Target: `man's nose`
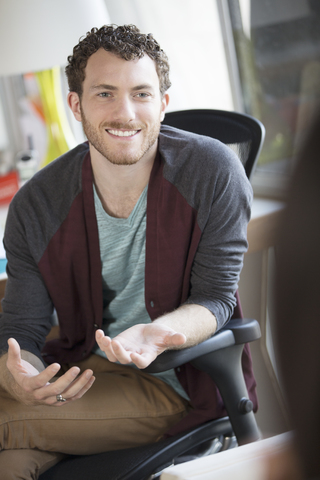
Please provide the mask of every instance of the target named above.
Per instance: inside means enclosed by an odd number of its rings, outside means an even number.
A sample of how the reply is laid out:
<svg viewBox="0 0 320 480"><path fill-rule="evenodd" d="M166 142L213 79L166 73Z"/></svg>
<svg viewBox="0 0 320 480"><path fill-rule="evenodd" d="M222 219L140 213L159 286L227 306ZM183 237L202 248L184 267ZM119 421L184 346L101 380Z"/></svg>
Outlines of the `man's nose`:
<svg viewBox="0 0 320 480"><path fill-rule="evenodd" d="M123 123L127 123L131 121L135 120L135 113L134 106L131 99L128 97L122 97L117 99L115 106L114 115L114 121L117 121Z"/></svg>

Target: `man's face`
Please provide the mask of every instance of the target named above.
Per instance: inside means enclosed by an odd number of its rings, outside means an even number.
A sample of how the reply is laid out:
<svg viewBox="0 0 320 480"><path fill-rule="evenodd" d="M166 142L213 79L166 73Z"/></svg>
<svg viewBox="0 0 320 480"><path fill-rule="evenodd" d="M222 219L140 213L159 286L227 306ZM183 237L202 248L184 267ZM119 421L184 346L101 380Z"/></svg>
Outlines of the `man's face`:
<svg viewBox="0 0 320 480"><path fill-rule="evenodd" d="M159 86L159 80L153 60L146 55L139 60L127 61L101 49L89 58L85 71L85 79L83 83L83 93L80 101L77 94L72 91L69 95L69 103L77 120L82 122L84 131L89 141L92 156L97 158L100 154L114 164L121 165L131 165L137 163L140 159L151 160L155 157L160 126L168 100L168 96L161 97Z"/></svg>

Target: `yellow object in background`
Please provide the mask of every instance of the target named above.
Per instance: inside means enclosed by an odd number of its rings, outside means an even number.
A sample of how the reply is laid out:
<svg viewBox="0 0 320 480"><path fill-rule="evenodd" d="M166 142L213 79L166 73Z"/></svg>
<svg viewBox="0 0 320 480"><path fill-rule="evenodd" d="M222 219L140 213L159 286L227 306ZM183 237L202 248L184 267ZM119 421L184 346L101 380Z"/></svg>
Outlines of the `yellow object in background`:
<svg viewBox="0 0 320 480"><path fill-rule="evenodd" d="M54 67L54 68L36 73L43 109L47 132L48 140L46 155L39 167L43 167L59 156L76 146L76 142L68 121L62 96L61 86L60 67Z"/></svg>

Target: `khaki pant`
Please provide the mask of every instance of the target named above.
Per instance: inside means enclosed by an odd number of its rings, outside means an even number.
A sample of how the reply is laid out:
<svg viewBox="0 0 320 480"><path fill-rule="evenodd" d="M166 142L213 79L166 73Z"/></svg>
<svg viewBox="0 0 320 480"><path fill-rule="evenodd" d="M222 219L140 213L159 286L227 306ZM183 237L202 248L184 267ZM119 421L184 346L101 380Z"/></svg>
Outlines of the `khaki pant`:
<svg viewBox="0 0 320 480"><path fill-rule="evenodd" d="M93 354L89 359L77 363L82 371L88 368L92 369L96 378L95 382L89 391L80 399L58 408L50 406L28 406L22 405L9 397L6 392L0 389L0 480L37 479L38 475L57 462L66 454L93 454L111 450L137 446L158 441L168 429L186 415L189 408L189 404L169 386L160 380L137 369L112 363L105 359Z"/></svg>

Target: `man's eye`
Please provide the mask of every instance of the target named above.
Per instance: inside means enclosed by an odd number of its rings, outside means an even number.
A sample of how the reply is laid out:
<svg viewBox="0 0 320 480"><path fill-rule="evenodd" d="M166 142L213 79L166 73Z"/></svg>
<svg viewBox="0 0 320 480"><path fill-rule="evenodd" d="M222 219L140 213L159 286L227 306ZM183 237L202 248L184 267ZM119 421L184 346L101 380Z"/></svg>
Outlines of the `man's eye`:
<svg viewBox="0 0 320 480"><path fill-rule="evenodd" d="M140 98L146 98L150 96L148 93L138 93L136 96Z"/></svg>
<svg viewBox="0 0 320 480"><path fill-rule="evenodd" d="M110 93L106 92L102 92L97 95L100 97L101 97L105 98L110 96Z"/></svg>

